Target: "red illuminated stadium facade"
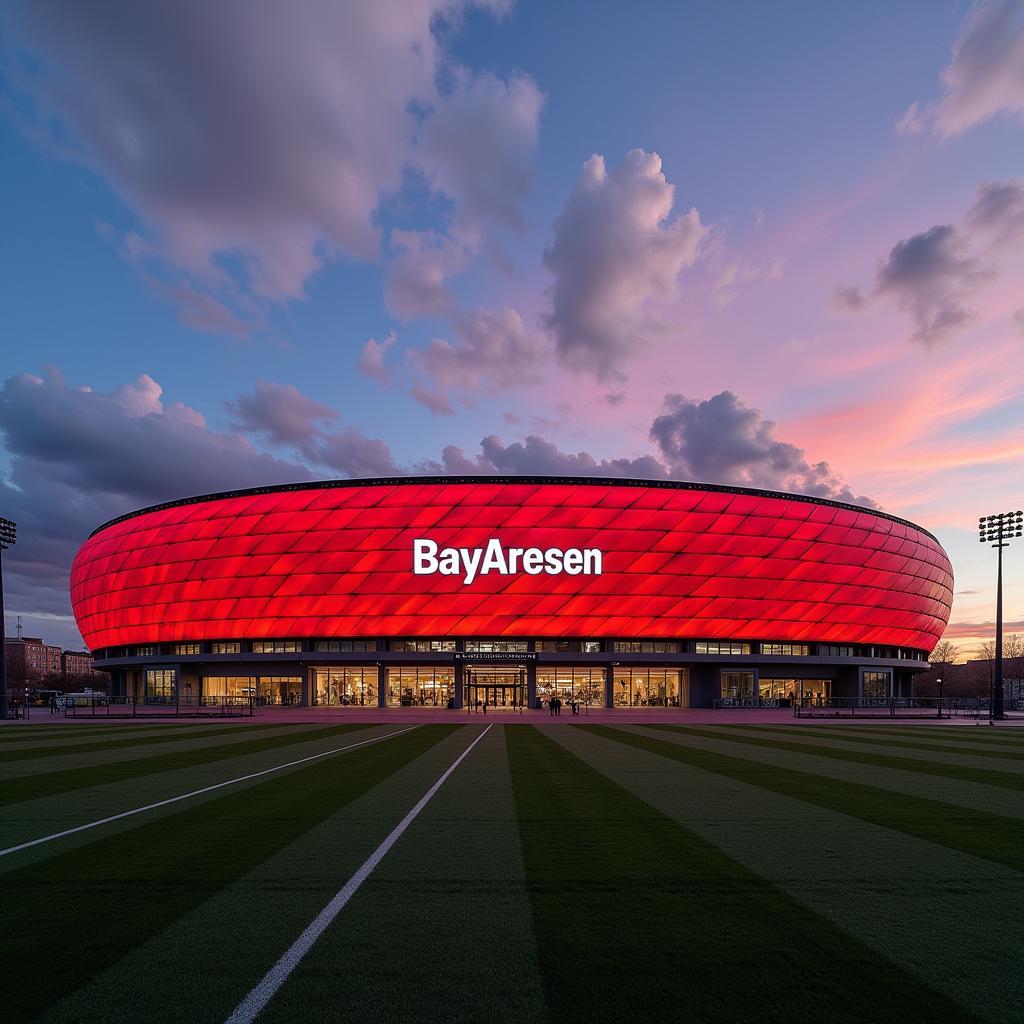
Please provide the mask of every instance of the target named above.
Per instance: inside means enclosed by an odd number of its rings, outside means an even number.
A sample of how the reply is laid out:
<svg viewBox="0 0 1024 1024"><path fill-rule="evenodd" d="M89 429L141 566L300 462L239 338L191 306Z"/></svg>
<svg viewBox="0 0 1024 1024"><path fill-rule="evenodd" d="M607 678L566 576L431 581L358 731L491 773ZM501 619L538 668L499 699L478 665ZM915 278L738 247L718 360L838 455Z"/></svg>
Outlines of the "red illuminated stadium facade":
<svg viewBox="0 0 1024 1024"><path fill-rule="evenodd" d="M260 703L357 707L534 708L553 698L613 708L705 707L716 703L781 705L839 697L905 697L948 621L953 584L949 560L935 538L910 522L867 509L803 495L680 482L546 477L410 478L284 485L190 498L134 512L97 528L75 557L70 586L75 617L99 668L110 672L112 692L154 702L251 697Z"/></svg>

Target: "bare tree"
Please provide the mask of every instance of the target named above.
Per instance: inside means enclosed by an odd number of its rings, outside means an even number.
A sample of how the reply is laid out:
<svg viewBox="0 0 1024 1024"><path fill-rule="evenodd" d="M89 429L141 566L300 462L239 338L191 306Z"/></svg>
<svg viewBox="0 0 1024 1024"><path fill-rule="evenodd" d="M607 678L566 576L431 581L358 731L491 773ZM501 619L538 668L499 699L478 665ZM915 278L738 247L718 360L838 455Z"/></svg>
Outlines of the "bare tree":
<svg viewBox="0 0 1024 1024"><path fill-rule="evenodd" d="M932 652L929 660L934 664L945 665L953 664L959 655L959 651L955 644L949 640L943 639L936 646Z"/></svg>

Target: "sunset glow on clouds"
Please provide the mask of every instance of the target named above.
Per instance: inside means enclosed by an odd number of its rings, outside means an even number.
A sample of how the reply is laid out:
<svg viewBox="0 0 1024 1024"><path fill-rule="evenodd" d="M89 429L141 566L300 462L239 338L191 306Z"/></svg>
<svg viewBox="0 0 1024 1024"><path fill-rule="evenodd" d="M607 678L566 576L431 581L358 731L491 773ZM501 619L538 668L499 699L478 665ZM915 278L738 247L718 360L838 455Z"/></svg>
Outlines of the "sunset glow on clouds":
<svg viewBox="0 0 1024 1024"><path fill-rule="evenodd" d="M319 476L533 471L689 478L793 489L876 505L936 532L954 561L958 589L950 633L966 652L992 632L994 557L974 536L977 516L1022 507L1024 466L1024 1L995 0L952 14L924 1L878 11L731 7L711 12L597 5L587 18L540 3L299 3L295 17L277 3L186 4L162 14L145 4L85 5L46 1L11 5L3 14L4 142L13 185L5 191L5 279L9 288L0 407L5 456L1 514L20 521L24 538L10 558L8 607L35 631L74 642L65 586L71 552L95 524L139 505L201 491ZM1024 624L1024 545L1007 558L1007 621Z"/></svg>

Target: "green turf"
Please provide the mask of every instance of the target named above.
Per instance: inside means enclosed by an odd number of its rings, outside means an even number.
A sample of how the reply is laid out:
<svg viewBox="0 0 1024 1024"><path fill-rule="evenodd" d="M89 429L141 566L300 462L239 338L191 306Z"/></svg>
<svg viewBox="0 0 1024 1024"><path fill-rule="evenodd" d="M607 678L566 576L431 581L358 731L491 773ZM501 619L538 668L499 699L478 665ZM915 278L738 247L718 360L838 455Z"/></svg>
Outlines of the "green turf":
<svg viewBox="0 0 1024 1024"><path fill-rule="evenodd" d="M179 729L162 727L126 737L116 737L92 738L90 742L55 742L51 739L43 746L10 750L0 750L0 763L47 758L64 755L114 750L142 746L149 747L162 744L205 738L212 736L239 735L283 728L282 724L261 723L252 725L226 726L218 728L205 728L197 733L194 726L186 726Z"/></svg>
<svg viewBox="0 0 1024 1024"><path fill-rule="evenodd" d="M247 754L282 748L368 728L368 723L352 723L319 728L311 727L292 733L153 756L115 761L91 766L70 768L7 779L0 791L0 806L64 794L90 787L125 781L145 775L167 772L242 756Z"/></svg>
<svg viewBox="0 0 1024 1024"><path fill-rule="evenodd" d="M654 737L599 725L580 726L612 740L637 746L660 755L741 780L753 786L779 793L904 832L935 843L1024 871L1024 822L982 811L882 789L878 787L819 776L804 771L782 768L749 759L669 742Z"/></svg>
<svg viewBox="0 0 1024 1024"><path fill-rule="evenodd" d="M1024 762L1024 750L1011 749L1003 750L984 749L983 744L975 748L941 742L918 741L916 737L912 739L881 736L877 734L865 735L845 729L824 733L799 726L787 727L746 725L716 726L724 734L735 732L739 734L751 734L769 738L774 737L798 736L808 739L892 748L894 739L898 739L900 748L908 752L929 752L962 755L981 758L990 758Z"/></svg>
<svg viewBox="0 0 1024 1024"><path fill-rule="evenodd" d="M938 727L849 731L848 727L685 727L527 724L499 719L373 872L266 1009L259 1024L342 1020L367 1024L514 1024L537 1021L942 1022L1016 1023L1024 993L1019 938L1024 912L1024 822L1016 786L994 785L1015 778L1011 745L950 740ZM392 738L33 848L0 860L0 962L17 966L0 973L1 1020L50 1024L138 1020L163 1024L222 1021L485 724L452 716ZM277 727L225 739L226 728L197 724L172 736L161 727L63 732L28 748L66 753L78 767L43 757L8 760L0 804L12 786L23 787L5 817L15 843L336 745L351 726ZM148 749L149 734L171 747Z"/></svg>
<svg viewBox="0 0 1024 1024"><path fill-rule="evenodd" d="M0 942L0 962L12 963L28 948L40 969L3 977L5 1010L9 1020L28 1020L54 1000L75 990L93 975L251 869L458 728L453 725L433 725L269 779L147 824L144 819L135 827L5 876L4 926Z"/></svg>
<svg viewBox="0 0 1024 1024"><path fill-rule="evenodd" d="M670 1006L675 1019L724 1022L769 1020L855 1022L899 1020L929 1022L970 1020L967 1010L942 997L682 826L591 768L534 728L508 729L509 756L541 964L551 1018L560 1021L609 1021L661 1019Z"/></svg>
<svg viewBox="0 0 1024 1024"><path fill-rule="evenodd" d="M932 775L963 781L979 783L1024 792L1024 774L945 762L828 747L750 732L734 733L720 727L703 728L657 725L652 727L672 732L721 739L757 747L807 754L840 761Z"/></svg>

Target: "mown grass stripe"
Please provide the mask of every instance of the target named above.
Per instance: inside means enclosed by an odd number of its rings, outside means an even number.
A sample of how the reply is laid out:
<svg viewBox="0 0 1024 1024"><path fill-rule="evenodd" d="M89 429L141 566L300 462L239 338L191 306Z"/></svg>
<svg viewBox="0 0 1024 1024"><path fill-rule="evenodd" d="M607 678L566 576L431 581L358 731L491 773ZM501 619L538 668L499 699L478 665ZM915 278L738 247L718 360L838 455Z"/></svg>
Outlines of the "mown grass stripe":
<svg viewBox="0 0 1024 1024"><path fill-rule="evenodd" d="M824 746L725 730L721 727L706 728L656 724L649 727L672 733L691 735L745 745L804 754L855 764L861 764L982 784L1018 791L1024 791L1024 775L991 769L950 763Z"/></svg>
<svg viewBox="0 0 1024 1024"><path fill-rule="evenodd" d="M1011 746L1016 746L1024 743L1024 729L977 726L931 725L914 728L855 726L851 725L841 726L837 725L832 728L846 732L906 738L941 737L943 742L948 741L970 743L1005 743Z"/></svg>
<svg viewBox="0 0 1024 1024"><path fill-rule="evenodd" d="M294 733L157 755L149 758L138 758L9 778L0 789L0 806L63 794L83 789L206 764L335 736L372 727L370 723L347 723L324 728L314 728Z"/></svg>
<svg viewBox="0 0 1024 1024"><path fill-rule="evenodd" d="M0 957L4 963L15 963L29 951L38 969L2 973L4 1018L13 1022L32 1020L48 1005L76 990L95 975L313 828L347 804L434 746L460 726L429 724L391 740L320 762L208 801L8 873L4 877L5 926L0 941Z"/></svg>
<svg viewBox="0 0 1024 1024"><path fill-rule="evenodd" d="M977 1018L700 837L595 770L533 726L506 728L510 765L535 928L550 1017L555 1021L689 1020L706 1022L827 1020L835 1024L898 1019L907 1022L968 1022Z"/></svg>
<svg viewBox="0 0 1024 1024"><path fill-rule="evenodd" d="M281 722L273 724L268 723L240 726L228 726L196 732L190 729L153 731L123 738L95 740L88 742L58 746L52 745L12 750L0 750L0 763L49 758L64 755L97 752L186 741L214 736L235 735L294 727L296 723Z"/></svg>
<svg viewBox="0 0 1024 1024"><path fill-rule="evenodd" d="M847 742L853 744L883 746L899 745L909 751L943 753L991 759L1002 759L1010 761L1024 761L1024 751L1010 750L973 749L962 746L939 743L920 742L899 737L851 735L845 730L809 733L805 728L749 725L724 725L714 727L730 732L753 733L771 736L800 736L804 738L832 742Z"/></svg>
<svg viewBox="0 0 1024 1024"><path fill-rule="evenodd" d="M614 741L641 748L662 756L822 807L1019 870L1024 871L1024 822L979 810L952 805L942 801L908 795L863 784L816 775L794 769L778 767L755 760L667 741L652 736L599 725L577 726Z"/></svg>

